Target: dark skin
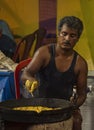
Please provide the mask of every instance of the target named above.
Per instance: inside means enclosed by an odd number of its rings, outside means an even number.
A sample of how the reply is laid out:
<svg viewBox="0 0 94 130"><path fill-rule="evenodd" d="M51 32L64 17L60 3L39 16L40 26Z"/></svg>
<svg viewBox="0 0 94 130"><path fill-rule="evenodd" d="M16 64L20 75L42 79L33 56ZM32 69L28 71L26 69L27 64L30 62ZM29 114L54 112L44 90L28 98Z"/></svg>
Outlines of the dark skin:
<svg viewBox="0 0 94 130"><path fill-rule="evenodd" d="M72 61L74 55L74 51L73 48L76 44L79 39L78 40L77 30L72 29L67 27L65 23L62 28L58 35L58 43L56 45L56 56L55 58L57 69L62 72L66 71L69 68ZM49 49L49 45L47 45L38 49L38 50L35 54L32 60L32 61L27 67L23 73L22 78L24 83L27 79L31 80L37 80L34 78L34 74L39 70L41 66L45 67L49 63L50 57ZM78 106L81 106L85 100L86 99L86 95L87 79L87 74L88 70L86 61L80 56L78 55L76 64L74 69L75 73L77 76L77 85L76 83L77 89L78 98L77 102ZM64 43L66 39L70 41L69 44ZM64 36L60 36L60 32L62 35ZM60 62L63 61L65 62Z"/></svg>
<svg viewBox="0 0 94 130"><path fill-rule="evenodd" d="M61 72L67 71L70 66L74 55L74 49L73 49L76 44L77 43L79 39L77 30L73 29L74 28L70 28L65 24L64 24L61 29L61 30L58 34L58 40L55 48L56 53L55 60L57 69ZM42 67L46 67L50 60L49 45L47 45L38 49L33 58L31 62L24 71L22 75L23 84L28 79L32 81L33 80L37 80L34 78L34 74ZM77 99L76 105L79 107L85 102L86 97L87 79L87 75L88 69L86 61L79 55L78 54L76 64L74 70L75 74L77 78L77 80L76 85L78 98ZM77 118L77 114L78 112L78 116L82 121L79 111L75 114L74 112L74 117ZM79 130L81 129L78 123L78 127L76 124L73 129ZM70 98L73 103L74 99ZM67 40L67 44L66 42ZM61 62L62 61L64 62Z"/></svg>

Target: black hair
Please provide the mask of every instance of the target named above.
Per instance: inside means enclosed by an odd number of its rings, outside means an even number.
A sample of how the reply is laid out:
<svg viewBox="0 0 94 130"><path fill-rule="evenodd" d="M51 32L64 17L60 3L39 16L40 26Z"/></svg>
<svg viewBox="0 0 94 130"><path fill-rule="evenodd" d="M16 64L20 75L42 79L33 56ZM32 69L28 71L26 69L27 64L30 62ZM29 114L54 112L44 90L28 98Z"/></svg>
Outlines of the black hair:
<svg viewBox="0 0 94 130"><path fill-rule="evenodd" d="M65 17L61 19L58 25L58 31L60 32L63 25L66 24L67 24L68 27L75 29L78 31L78 36L79 38L82 33L83 29L83 22L78 18L74 16L65 16Z"/></svg>

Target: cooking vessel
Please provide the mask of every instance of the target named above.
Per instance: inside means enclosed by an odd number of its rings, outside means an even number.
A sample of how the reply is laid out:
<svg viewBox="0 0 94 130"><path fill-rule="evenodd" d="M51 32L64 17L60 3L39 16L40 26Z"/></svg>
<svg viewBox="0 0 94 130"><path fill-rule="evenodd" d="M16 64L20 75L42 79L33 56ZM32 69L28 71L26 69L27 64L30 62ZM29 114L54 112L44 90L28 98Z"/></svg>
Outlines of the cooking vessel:
<svg viewBox="0 0 94 130"><path fill-rule="evenodd" d="M7 121L17 122L30 123L48 123L57 122L69 119L72 115L73 109L73 105L68 101L62 99L46 98L29 98L27 99L21 99L15 100L17 99L9 100L5 101L0 103L0 111L1 119ZM43 111L39 113L38 113L34 111L23 111L13 110L12 108L16 107L29 106L31 105L32 106L41 106L54 108L58 108L58 107L62 109L53 110Z"/></svg>

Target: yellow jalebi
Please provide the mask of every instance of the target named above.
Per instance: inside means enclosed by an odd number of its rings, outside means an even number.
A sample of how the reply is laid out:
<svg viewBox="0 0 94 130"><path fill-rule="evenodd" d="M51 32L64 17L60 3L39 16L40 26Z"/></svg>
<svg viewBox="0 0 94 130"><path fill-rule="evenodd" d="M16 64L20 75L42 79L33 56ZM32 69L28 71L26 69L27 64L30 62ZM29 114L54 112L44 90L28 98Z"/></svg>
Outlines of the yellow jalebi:
<svg viewBox="0 0 94 130"><path fill-rule="evenodd" d="M32 94L37 87L38 86L38 82L36 81L34 81L26 80L25 85L26 89Z"/></svg>
<svg viewBox="0 0 94 130"><path fill-rule="evenodd" d="M25 106L23 107L16 107L12 109L14 110L27 111L34 111L38 113L39 113L43 111L57 110L61 108L52 108L40 106Z"/></svg>

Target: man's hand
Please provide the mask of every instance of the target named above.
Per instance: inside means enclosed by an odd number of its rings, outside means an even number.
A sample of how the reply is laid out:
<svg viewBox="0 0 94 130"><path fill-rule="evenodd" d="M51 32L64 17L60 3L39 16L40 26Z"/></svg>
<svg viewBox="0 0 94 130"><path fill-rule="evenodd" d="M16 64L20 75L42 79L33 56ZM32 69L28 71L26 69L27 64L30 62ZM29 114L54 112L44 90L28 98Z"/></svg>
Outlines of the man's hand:
<svg viewBox="0 0 94 130"><path fill-rule="evenodd" d="M34 81L26 80L25 85L26 89L32 94L34 91L38 86L38 82L36 81Z"/></svg>

